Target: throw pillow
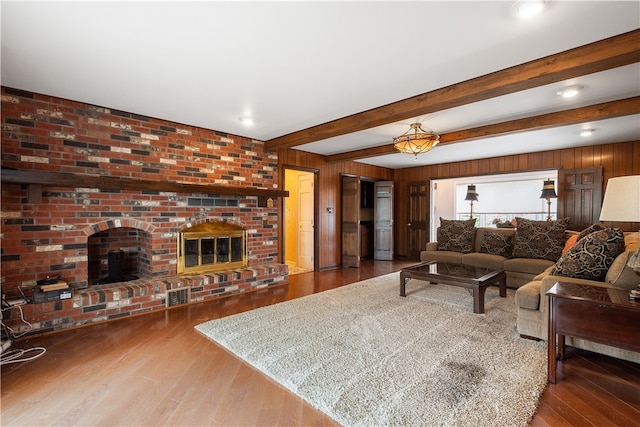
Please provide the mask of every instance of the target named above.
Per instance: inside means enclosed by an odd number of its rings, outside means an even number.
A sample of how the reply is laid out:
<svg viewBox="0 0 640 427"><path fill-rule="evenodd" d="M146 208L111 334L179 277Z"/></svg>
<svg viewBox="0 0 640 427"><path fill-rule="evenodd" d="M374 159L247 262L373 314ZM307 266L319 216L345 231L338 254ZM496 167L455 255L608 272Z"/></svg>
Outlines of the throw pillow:
<svg viewBox="0 0 640 427"><path fill-rule="evenodd" d="M489 254L498 255L506 257L510 257L513 249L513 233L504 233L496 231L484 231L480 248L480 252Z"/></svg>
<svg viewBox="0 0 640 427"><path fill-rule="evenodd" d="M618 229L606 228L606 229L594 232L579 240L576 245L559 259L551 273L552 275L592 280L600 281L604 281L607 273L614 261L625 249L623 232Z"/></svg>
<svg viewBox="0 0 640 427"><path fill-rule="evenodd" d="M452 251L464 253L469 253L473 251L473 238L476 219L462 220L449 220L440 218L441 225L438 230L437 235L438 245L437 249L440 251Z"/></svg>
<svg viewBox="0 0 640 427"><path fill-rule="evenodd" d="M516 217L517 225L512 256L514 258L525 258L544 259L556 262L560 257L566 241L565 232L566 226L570 222L570 218L566 218L553 221L537 221Z"/></svg>
<svg viewBox="0 0 640 427"><path fill-rule="evenodd" d="M596 231L604 230L606 228L601 225L597 223L590 225L587 229L586 229L582 231L578 234L578 240L579 240L588 235Z"/></svg>
<svg viewBox="0 0 640 427"><path fill-rule="evenodd" d="M562 254L564 254L574 246L577 241L579 236L578 234L574 234L568 238L563 249Z"/></svg>

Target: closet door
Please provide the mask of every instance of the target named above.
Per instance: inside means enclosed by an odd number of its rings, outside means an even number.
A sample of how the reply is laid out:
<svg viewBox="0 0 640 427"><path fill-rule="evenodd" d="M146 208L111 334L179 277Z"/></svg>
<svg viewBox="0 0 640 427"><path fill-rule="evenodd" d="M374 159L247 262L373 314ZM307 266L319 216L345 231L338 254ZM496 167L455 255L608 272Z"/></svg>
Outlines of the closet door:
<svg viewBox="0 0 640 427"><path fill-rule="evenodd" d="M342 207L341 211L342 247L342 267L360 267L360 181L359 177L349 176L342 176L342 177Z"/></svg>
<svg viewBox="0 0 640 427"><path fill-rule="evenodd" d="M374 212L374 260L393 260L394 253L393 248L393 182L387 181L377 181L375 185Z"/></svg>
<svg viewBox="0 0 640 427"><path fill-rule="evenodd" d="M415 182L409 184L409 201L407 231L408 231L409 259L416 260L420 260L420 252L425 250L426 244L429 240L429 182Z"/></svg>

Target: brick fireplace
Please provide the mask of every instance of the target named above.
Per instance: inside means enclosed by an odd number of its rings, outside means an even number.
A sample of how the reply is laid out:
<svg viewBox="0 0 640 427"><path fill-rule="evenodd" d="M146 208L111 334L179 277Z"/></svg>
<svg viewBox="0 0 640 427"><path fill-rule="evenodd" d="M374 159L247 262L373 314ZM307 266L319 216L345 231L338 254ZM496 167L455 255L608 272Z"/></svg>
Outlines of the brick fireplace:
<svg viewBox="0 0 640 427"><path fill-rule="evenodd" d="M9 182L2 176L2 292L9 296L30 291L36 280L49 275L59 275L75 289L73 299L24 306L25 315L39 332L131 315L165 307L168 290L189 286L191 302L283 283L287 276L286 266L279 263L278 242L278 208L260 201L278 189L276 156L263 149L263 142L201 128L183 125L115 110L2 87L2 167L8 176L13 170L29 173L27 182ZM212 222L236 224L246 231L246 266L208 273L179 275L177 271L177 237L182 230ZM138 279L93 286L94 282L109 274L108 262L109 252L122 250L128 278ZM74 177L66 181L37 181L44 176L58 178L56 174Z"/></svg>

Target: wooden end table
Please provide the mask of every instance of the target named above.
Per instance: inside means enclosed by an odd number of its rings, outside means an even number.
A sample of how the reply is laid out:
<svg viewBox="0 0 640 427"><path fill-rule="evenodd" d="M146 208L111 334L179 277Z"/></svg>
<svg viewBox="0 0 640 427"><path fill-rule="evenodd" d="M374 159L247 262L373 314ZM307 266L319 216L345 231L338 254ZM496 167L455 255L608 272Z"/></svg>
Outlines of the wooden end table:
<svg viewBox="0 0 640 427"><path fill-rule="evenodd" d="M546 293L549 297L548 376L549 382L556 383L556 377L557 359L564 360L565 342L566 335L624 349L640 352L640 302L630 299L628 290L618 288L594 286L567 282L558 282Z"/></svg>
<svg viewBox="0 0 640 427"><path fill-rule="evenodd" d="M474 313L480 314L484 313L484 298L487 287L493 284L499 284L500 297L506 297L506 275L503 269L495 270L485 268L466 265L440 262L433 261L401 269L400 277L400 295L406 297L406 281L411 278L427 281L435 284L439 283L471 289L473 294L473 309Z"/></svg>

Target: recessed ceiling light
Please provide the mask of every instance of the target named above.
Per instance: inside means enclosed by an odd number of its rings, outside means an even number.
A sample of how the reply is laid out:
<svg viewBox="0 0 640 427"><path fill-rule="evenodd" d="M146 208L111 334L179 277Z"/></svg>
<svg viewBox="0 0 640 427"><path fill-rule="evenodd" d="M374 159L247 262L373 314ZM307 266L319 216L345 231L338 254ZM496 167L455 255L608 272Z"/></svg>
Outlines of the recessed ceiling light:
<svg viewBox="0 0 640 427"><path fill-rule="evenodd" d="M516 15L522 18L529 18L541 13L545 6L545 0L520 0L515 3L514 8Z"/></svg>
<svg viewBox="0 0 640 427"><path fill-rule="evenodd" d="M584 129L580 132L580 136L584 137L588 137L592 135L595 131L595 129Z"/></svg>
<svg viewBox="0 0 640 427"><path fill-rule="evenodd" d="M580 85L573 85L564 88L556 92L556 94L563 97L564 98L570 98L576 96L580 91L584 89L584 87Z"/></svg>
<svg viewBox="0 0 640 427"><path fill-rule="evenodd" d="M243 125L248 126L252 126L255 124L256 120L254 117L250 116L243 116L238 119L242 122Z"/></svg>

